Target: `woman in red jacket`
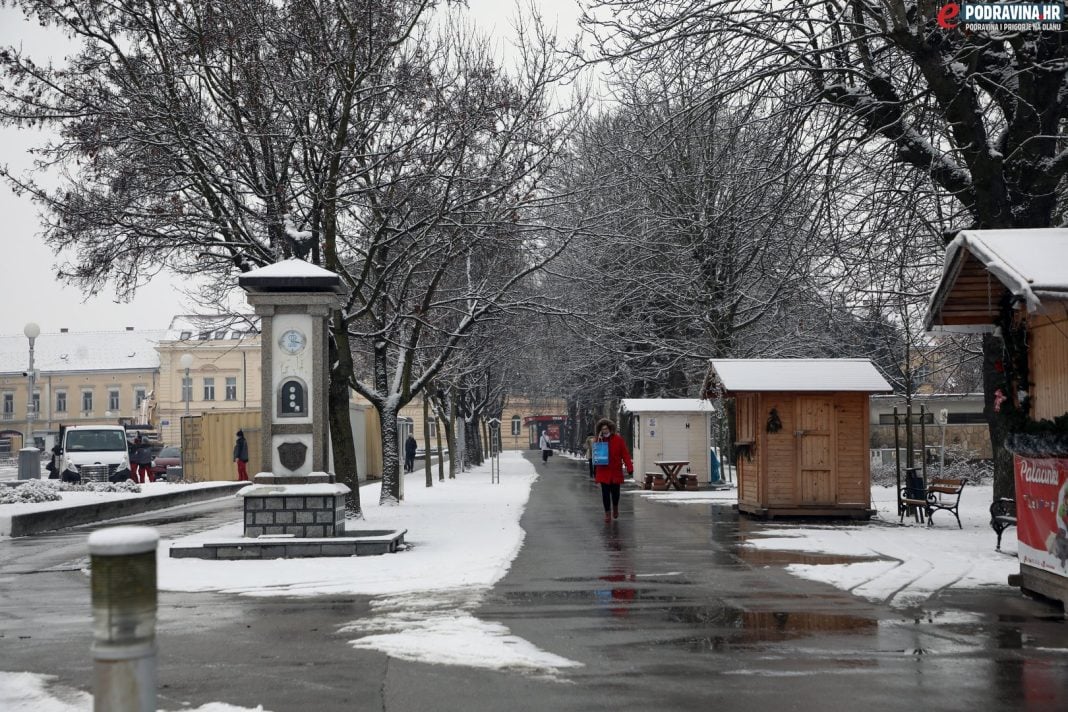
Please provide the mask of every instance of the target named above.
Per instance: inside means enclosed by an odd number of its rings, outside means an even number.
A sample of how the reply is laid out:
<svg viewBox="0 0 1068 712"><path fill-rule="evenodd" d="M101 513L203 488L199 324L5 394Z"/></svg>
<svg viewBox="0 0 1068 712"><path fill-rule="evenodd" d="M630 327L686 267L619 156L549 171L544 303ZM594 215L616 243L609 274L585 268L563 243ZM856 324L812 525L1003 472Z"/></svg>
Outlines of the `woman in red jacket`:
<svg viewBox="0 0 1068 712"><path fill-rule="evenodd" d="M595 431L597 433L596 442L607 443L608 459L606 464L595 464L595 481L600 483L606 523L620 515L618 508L624 465L629 476L633 474L633 463L624 439L617 433L615 423L608 419L601 419L597 424Z"/></svg>

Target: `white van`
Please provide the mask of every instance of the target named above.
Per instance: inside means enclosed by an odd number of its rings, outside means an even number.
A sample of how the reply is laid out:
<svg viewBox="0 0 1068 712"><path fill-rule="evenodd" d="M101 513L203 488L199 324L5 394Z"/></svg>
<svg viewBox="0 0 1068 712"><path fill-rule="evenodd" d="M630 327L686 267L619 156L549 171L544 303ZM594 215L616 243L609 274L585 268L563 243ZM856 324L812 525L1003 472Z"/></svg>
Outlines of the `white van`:
<svg viewBox="0 0 1068 712"><path fill-rule="evenodd" d="M66 426L61 434L59 473L63 481L88 482L92 481L109 482L121 482L131 478L131 469L125 428L117 425Z"/></svg>

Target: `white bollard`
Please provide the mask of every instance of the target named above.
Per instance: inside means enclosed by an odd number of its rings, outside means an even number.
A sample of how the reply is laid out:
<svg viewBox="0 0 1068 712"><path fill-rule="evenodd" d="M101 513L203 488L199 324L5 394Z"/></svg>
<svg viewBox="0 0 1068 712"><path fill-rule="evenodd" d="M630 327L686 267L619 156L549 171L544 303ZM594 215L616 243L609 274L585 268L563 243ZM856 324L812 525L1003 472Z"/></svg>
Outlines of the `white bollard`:
<svg viewBox="0 0 1068 712"><path fill-rule="evenodd" d="M157 679L155 634L157 603L156 549L159 537L155 530L147 527L124 526L100 530L90 535L88 542L90 555L94 642L92 648L94 663L94 712L155 712Z"/></svg>

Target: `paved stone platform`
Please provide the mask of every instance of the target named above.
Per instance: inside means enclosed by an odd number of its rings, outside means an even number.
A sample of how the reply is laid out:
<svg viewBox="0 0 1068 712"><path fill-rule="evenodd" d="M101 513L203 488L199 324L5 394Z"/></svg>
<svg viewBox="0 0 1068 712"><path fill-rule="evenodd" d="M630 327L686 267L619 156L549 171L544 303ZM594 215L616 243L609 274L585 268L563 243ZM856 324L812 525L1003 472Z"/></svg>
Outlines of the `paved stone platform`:
<svg viewBox="0 0 1068 712"><path fill-rule="evenodd" d="M303 538L283 536L261 536L255 539L232 539L205 543L194 546L171 547L170 558L195 558L213 560L245 560L293 558L342 557L376 555L396 552L403 543L407 530L365 530L350 532L345 537Z"/></svg>

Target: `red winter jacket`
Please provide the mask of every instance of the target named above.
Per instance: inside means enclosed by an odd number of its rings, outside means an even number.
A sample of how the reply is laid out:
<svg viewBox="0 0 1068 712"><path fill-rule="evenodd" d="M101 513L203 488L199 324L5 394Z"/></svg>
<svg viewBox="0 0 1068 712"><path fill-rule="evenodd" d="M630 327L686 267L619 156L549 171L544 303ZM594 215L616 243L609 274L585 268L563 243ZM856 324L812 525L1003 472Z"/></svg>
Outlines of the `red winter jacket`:
<svg viewBox="0 0 1068 712"><path fill-rule="evenodd" d="M604 484L623 484L623 468L624 464L628 473L633 473L633 465L629 451L623 438L617 433L612 433L608 439L608 465L601 465L595 466L595 481Z"/></svg>

